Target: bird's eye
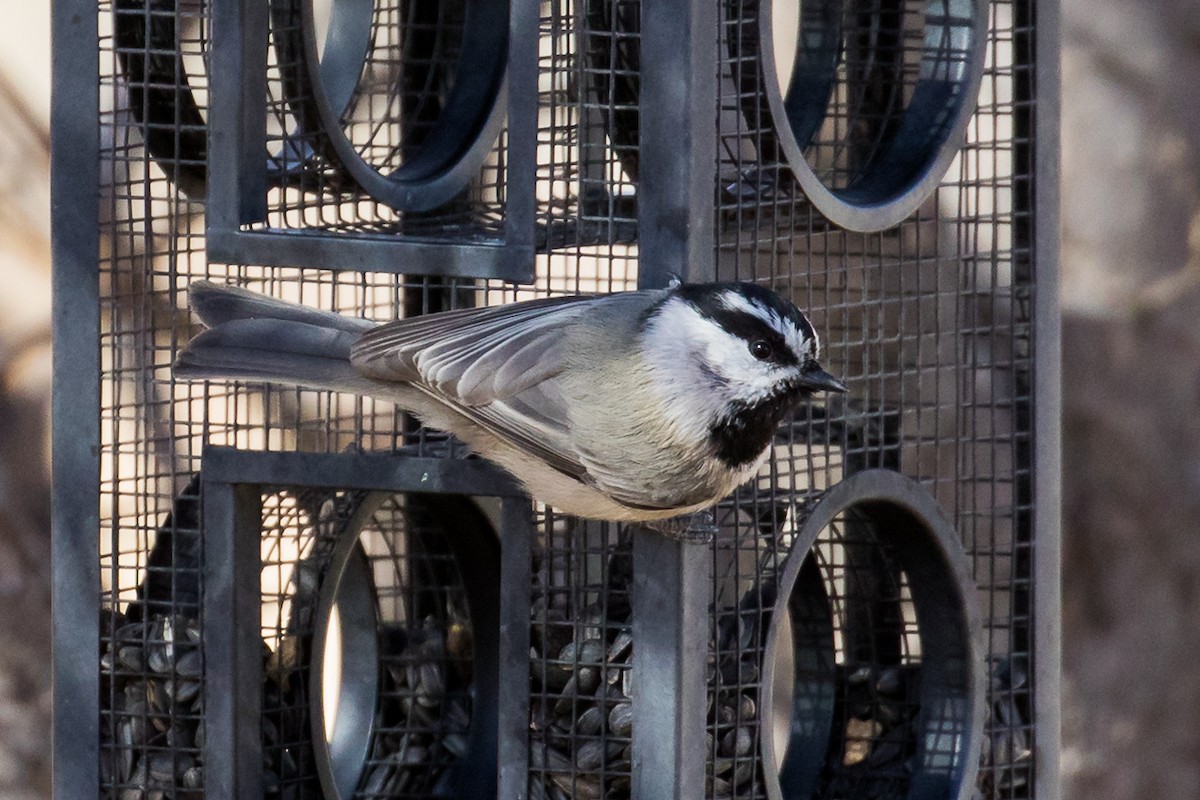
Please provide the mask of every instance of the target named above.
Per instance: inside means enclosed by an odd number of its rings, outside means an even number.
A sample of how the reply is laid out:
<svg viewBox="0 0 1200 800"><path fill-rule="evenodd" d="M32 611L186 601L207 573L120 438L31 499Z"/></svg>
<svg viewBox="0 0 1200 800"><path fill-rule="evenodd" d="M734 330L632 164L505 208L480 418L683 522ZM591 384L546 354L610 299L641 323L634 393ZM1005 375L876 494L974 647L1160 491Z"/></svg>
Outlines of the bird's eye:
<svg viewBox="0 0 1200 800"><path fill-rule="evenodd" d="M759 340L750 344L750 351L753 356L760 361L764 361L770 358L773 352L771 345L767 341Z"/></svg>

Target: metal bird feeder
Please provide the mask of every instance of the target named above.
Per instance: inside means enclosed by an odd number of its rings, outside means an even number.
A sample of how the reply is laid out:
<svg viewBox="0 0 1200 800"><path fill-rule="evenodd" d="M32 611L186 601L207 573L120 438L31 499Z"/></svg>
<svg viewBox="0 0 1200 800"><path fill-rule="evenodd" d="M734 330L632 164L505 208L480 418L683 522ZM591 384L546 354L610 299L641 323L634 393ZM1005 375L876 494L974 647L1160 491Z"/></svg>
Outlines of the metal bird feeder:
<svg viewBox="0 0 1200 800"><path fill-rule="evenodd" d="M481 798L692 800L1057 798L1057 731L1057 4L1030 0L539 0L100 0L55 0L53 144L55 296L55 798L306 800ZM383 320L533 298L665 285L675 273L690 281L751 280L785 295L809 313L822 341L822 364L850 386L848 395L801 404L780 429L761 473L716 508L710 540L676 541L630 525L575 519L531 502L506 474L386 403L342 394L236 382L180 383L170 365L196 328L185 303L192 280L217 280L354 316Z"/></svg>

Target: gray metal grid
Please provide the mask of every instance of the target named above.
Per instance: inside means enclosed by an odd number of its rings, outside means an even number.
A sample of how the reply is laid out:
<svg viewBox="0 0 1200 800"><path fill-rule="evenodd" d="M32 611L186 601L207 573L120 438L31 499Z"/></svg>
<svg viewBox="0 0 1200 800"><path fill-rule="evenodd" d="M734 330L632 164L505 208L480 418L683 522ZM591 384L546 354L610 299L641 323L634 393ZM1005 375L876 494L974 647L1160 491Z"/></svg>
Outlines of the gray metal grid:
<svg viewBox="0 0 1200 800"><path fill-rule="evenodd" d="M632 728L634 721L631 681L633 649L631 588L633 574L631 537L627 527L563 518L545 514L534 549L531 646L530 796L547 798L629 796L632 777Z"/></svg>
<svg viewBox="0 0 1200 800"><path fill-rule="evenodd" d="M747 121L745 110L760 94L758 73L733 62L740 79L719 81L722 169L742 177L740 183L724 182L718 192L718 271L734 279L761 281L786 294L811 313L831 370L849 382L848 399L798 413L760 486L741 490L743 501L784 520L803 516L804 504L849 473L875 466L901 471L925 486L955 523L973 568L984 618L987 662L992 679L978 790L985 797L1032 797L1034 769L1033 697L1029 679L1033 654L1031 381L1034 351L1033 311L1031 119L1035 110L1031 40L1032 4L991 2L985 76L966 142L937 189L909 219L878 234L853 233L833 226L799 196L777 190L788 164L761 158L775 151L770 133ZM905 32L920 25L922 3L855 5L857 24L895 25L894 51L880 54L870 71L859 71L849 54L840 67L827 118L806 152L814 169L835 188L851 185L855 164L870 163L870 153L855 158L853 151L877 144L887 116L862 117L873 95L883 111L900 108L911 70L929 41ZM874 712L835 720L829 756L814 797L905 796L907 776L888 777L884 764L901 765L896 734ZM912 653L859 655L838 650L838 670L879 680L896 665L914 664ZM758 36L753 8L744 3L721 24L723 49L739 36ZM832 539L817 546L826 583L852 560L850 546ZM748 522L718 537L738 551L763 546ZM711 797L766 797L760 788L748 784ZM752 558L760 581L775 569L768 559ZM846 776L870 765L870 786ZM848 636L844 611L834 617L835 634ZM709 730L718 741L722 723L713 719ZM844 148L828 158L827 141Z"/></svg>
<svg viewBox="0 0 1200 800"><path fill-rule="evenodd" d="M295 798L323 798L318 760L325 757L346 798L426 797L447 791L468 754L468 738L472 721L473 631L464 579L445 542L446 531L421 522L420 500L392 494L385 499L352 492L339 496L309 490L295 495L276 492L264 496L262 522L264 544L260 578L264 677L262 703L264 794ZM369 582L358 587L371 608L357 609L343 597L336 622L321 588L340 538L348 530L358 539L352 557ZM332 741L351 743L315 753L312 728L322 722ZM356 684L361 695L337 690L343 684ZM337 737L333 732L348 724L359 728ZM343 750L365 760L347 765ZM313 702L319 703L324 715L319 721L313 715ZM367 639L353 637L352 630L366 631ZM317 655L324 655L320 668L314 668ZM340 704L353 704L338 717Z"/></svg>
<svg viewBox="0 0 1200 800"><path fill-rule="evenodd" d="M539 63L538 167L538 280L533 292L520 292L521 298L536 294L610 292L637 288L637 61L638 30L628 22L637 19L640 2L624 0L612 4L581 0L556 0L541 5ZM545 509L538 515L531 570L530 697L528 788L530 798L611 797L630 796L632 781L632 540L628 526L574 520Z"/></svg>
<svg viewBox="0 0 1200 800"><path fill-rule="evenodd" d="M464 452L413 428L396 409L351 397L243 386L177 384L170 380L170 363L194 329L186 312L186 285L201 276L230 281L299 300L383 319L463 303L465 282L409 280L397 275L333 274L323 271L211 264L205 256L204 222L205 130L209 12L207 4L122 1L98 4L100 64L101 327L98 344L101 371L100 422L100 712L99 789L101 796L139 796L155 790L179 797L202 796L203 707L199 696L200 575L204 561L192 474L200 467L200 448L210 442L254 449L338 452L350 446L386 450L410 444L420 455L461 456ZM281 679L264 685L264 718L266 785L274 795L320 797L305 726L296 727L302 703L282 690L286 677L268 657L268 673ZM295 505L270 520L276 541L300 536ZM264 560L279 571L291 564L264 540ZM115 30L143 28L142 38ZM285 635L273 626L267 640ZM180 503L192 505L168 517Z"/></svg>
<svg viewBox="0 0 1200 800"><path fill-rule="evenodd" d="M260 628L263 643L260 656L263 664L262 704L263 776L264 796L318 797L316 764L309 732L309 693L320 688L313 686L303 668L313 644L317 599L315 595L323 565L339 531L335 515L326 513L322 519L323 496L314 493L295 495L271 492L261 499L262 529L267 531L261 557L262 606Z"/></svg>
<svg viewBox="0 0 1200 800"><path fill-rule="evenodd" d="M528 280L532 261L532 160L525 156L533 115L531 103L507 99L505 86L531 69L510 54L509 25L523 14L519 3L433 3L422 0L284 0L263 4L232 0L214 0L208 68L195 71L206 85L203 102L214 131L208 165L208 254L224 262ZM515 151L509 140L513 131L520 142Z"/></svg>
<svg viewBox="0 0 1200 800"><path fill-rule="evenodd" d="M447 531L422 522L418 509L394 496L377 509L360 538L373 576L382 646L379 659L382 668L378 716L364 773L354 794L356 798L426 797L452 791L456 771L467 757L473 706L474 633L464 581L479 577L464 578L445 541ZM345 654L342 661L348 663L353 656Z"/></svg>
<svg viewBox="0 0 1200 800"><path fill-rule="evenodd" d="M168 365L193 330L185 313L185 285L200 277L229 280L283 297L375 318L554 294L632 289L637 279L637 118L629 100L636 87L637 3L544 2L540 20L536 284L526 289L498 282L417 280L403 275L211 264L205 254L203 197L188 180L204 162L196 141L206 111L207 4L120 1L100 3L101 330L100 497L100 793L115 796L160 781L181 797L195 796L202 743L193 726L201 717L192 692L202 546L184 504L203 442L279 451L395 450L406 445L438 458L463 454L382 403L323 393L231 384L192 385L172 383ZM786 533L821 490L848 474L874 465L898 470L924 484L953 519L971 560L985 619L991 687L979 791L985 797L1032 797L1034 672L1032 377L1034 360L1034 131L1033 2L992 2L986 74L966 145L934 195L908 220L879 234L857 234L833 226L795 193L782 190L788 169L749 114L757 79L728 53L754 12L744 0L721 11L716 212L718 275L768 284L810 312L823 338L825 366L851 383L850 401L799 410L760 481L723 507L712 557L715 611L710 622L707 796L765 797L754 719L766 710L760 678L746 664L761 645L761 632L739 633L771 603L765 591L786 549ZM535 539L530 792L625 797L632 779L626 717L631 653L624 530L577 523L544 510ZM902 726L887 726L885 700L873 696L862 715L841 706L820 797L863 791L862 764L887 766L871 779L879 796L899 796L887 756ZM343 189L326 169L281 177L278 226L299 225ZM838 651L841 693L891 680L895 657ZM831 600L847 592L837 577L860 573L833 529L815 551ZM315 149L288 102L272 99L272 153ZM405 233L446 225L498 219L456 207L413 222ZM495 159L468 202L496 208L500 161ZM397 221L378 207L369 221L331 217L333 230L385 229ZM851 104L839 104L820 141L856 133ZM113 30L124 21L145 27L150 45L119 47ZM173 59L178 49L189 69L137 79L157 57ZM911 3L859 9L913 19ZM170 125L153 120L148 107L174 102ZM273 529L289 537L299 512L291 506ZM920 660L910 647L897 662L911 670ZM279 695L267 719L294 707ZM184 93L193 98L200 120L182 110ZM286 66L275 63L270 78L277 90ZM295 781L313 779L306 761ZM844 613L830 624L852 628Z"/></svg>
<svg viewBox="0 0 1200 800"><path fill-rule="evenodd" d="M300 13L303 5L290 0L271 2L267 78L269 97L262 108L267 118L266 148L273 185L267 196L267 218L247 229L389 234L497 243L503 241L505 197L504 135L497 137L474 178L463 182L463 194L431 211L401 212L362 190L336 156L328 138L341 132L367 167L386 177L404 169L430 141L455 85L457 70L478 68L462 53L466 4L399 1L332 5L324 20L319 13ZM326 53L321 63L352 62L359 75L339 74L325 67L326 85L315 88L303 45L306 34L315 37L317 51L330 40L349 53ZM334 107L341 101L339 132L326 132L316 109L318 91Z"/></svg>
<svg viewBox="0 0 1200 800"><path fill-rule="evenodd" d="M624 0L612 5L581 0L542 3L539 27L537 159L536 195L538 200L539 290L583 293L620 291L637 288L637 223L636 186L628 159L637 153L635 75L621 57L635 47L638 33L622 27L619 20L637 16L639 5L633 0Z"/></svg>
<svg viewBox="0 0 1200 800"><path fill-rule="evenodd" d="M984 616L989 708L977 784L982 797L1032 797L1034 772L1032 671L1032 421L1033 317L1031 124L1034 108L1030 3L994 2L989 8L983 86L962 147L936 190L903 222L873 235L844 230L829 222L790 184L790 170L767 118L749 111L762 101L761 76L738 37L758 36L756 3L725 3L721 13L716 211L718 277L764 283L808 310L823 337L824 361L852 386L848 398L799 409L759 480L724 509L713 551L714 604L709 644L706 797L766 798L757 718L774 689L759 682L763 630L747 625L748 618L766 624L776 599L768 590L788 549L789 535L824 489L854 472L876 466L899 471L924 485L954 522L973 569ZM531 785L547 796L624 796L631 771L624 726L613 729L608 712L630 699L620 690L638 644L626 642L630 622L608 575L625 534L562 524L562 530L543 529L534 566L534 700ZM815 551L831 608L823 622L842 644L835 652L838 699L813 797L906 797L912 778L921 655L904 575L889 565L885 532L849 539L835 526L819 539ZM949 3L848 4L842 34L856 46L838 63L825 119L812 133L809 164L832 189L850 188L873 162L910 99L922 59L960 67L972 54L955 46L967 21L952 16ZM637 199L637 114L626 104L637 85L637 13L624 3L585 13L565 1L543 11L543 29L608 49L604 57L544 46L553 88L585 72L579 91L542 92L557 143L586 134L588 114L595 111L609 142L607 191ZM540 166L562 185L586 184L588 158L567 149L563 163ZM550 257L571 254L580 272L596 264L594 251L564 242ZM611 201L607 225L636 217L636 209ZM621 613L599 616L607 586ZM610 240L609 264L627 252L622 242ZM881 606L871 615L863 604L873 593ZM865 642L856 650L843 640L853 634ZM587 674L586 691L568 679Z"/></svg>

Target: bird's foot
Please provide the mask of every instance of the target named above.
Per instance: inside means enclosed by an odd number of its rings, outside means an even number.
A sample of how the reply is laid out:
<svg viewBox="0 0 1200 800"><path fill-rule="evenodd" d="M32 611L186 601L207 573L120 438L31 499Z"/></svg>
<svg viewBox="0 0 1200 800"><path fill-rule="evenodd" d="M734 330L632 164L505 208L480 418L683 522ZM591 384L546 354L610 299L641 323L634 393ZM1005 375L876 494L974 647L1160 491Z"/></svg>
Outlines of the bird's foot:
<svg viewBox="0 0 1200 800"><path fill-rule="evenodd" d="M689 542L704 543L712 541L718 530L712 510L708 509L671 518L640 523L643 527L675 540Z"/></svg>

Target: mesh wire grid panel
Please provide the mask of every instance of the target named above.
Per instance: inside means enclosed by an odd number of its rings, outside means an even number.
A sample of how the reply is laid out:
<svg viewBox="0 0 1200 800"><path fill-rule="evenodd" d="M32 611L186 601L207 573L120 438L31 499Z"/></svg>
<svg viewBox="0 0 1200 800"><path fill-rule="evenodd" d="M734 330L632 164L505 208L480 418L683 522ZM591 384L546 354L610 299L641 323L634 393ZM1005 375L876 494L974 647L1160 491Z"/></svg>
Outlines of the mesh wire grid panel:
<svg viewBox="0 0 1200 800"><path fill-rule="evenodd" d="M473 686L473 627L465 580L487 580L481 576L464 577L445 540L447 531L423 519L419 501L398 494L384 497L352 492L337 497L309 491L293 495L275 492L264 497L262 583L264 792L269 796L322 798L321 761L326 758L327 780L345 798L437 797L453 790L457 773L466 761L474 698L488 702ZM374 724L337 736L339 703L355 704L349 715L373 715ZM338 602L321 588L330 569L339 569ZM341 534L352 530L353 545L336 565ZM352 685L356 691L329 691L322 680L328 670L335 684ZM328 730L330 743L313 744L313 725ZM314 719L311 694L322 691L321 719ZM345 763L343 751L352 753L353 765ZM362 595L351 600L348 590Z"/></svg>
<svg viewBox="0 0 1200 800"><path fill-rule="evenodd" d="M168 365L191 332L184 293L189 281L207 276L332 309L380 318L558 293L619 291L636 284L637 3L543 2L540 23L538 153L538 283L520 291L504 284L210 263L204 252L203 196L190 181L203 180L209 10L205 3L99 3L102 104L102 480L101 493L102 795L201 796L203 781L201 711L194 688L202 660L197 595L203 552L188 484L204 441L257 449L340 451L351 445L457 457L462 453L384 404L340 395L244 385L173 383ZM761 77L738 41L757 36L755 8L743 0L722 7L717 209L720 275L770 284L810 312L823 338L826 366L851 383L850 401L798 410L759 481L723 506L714 547L707 786L709 797L765 797L757 718L768 712L757 659L764 633L745 619L760 619L771 597L760 589L779 571L792 529L813 498L846 474L874 465L897 469L921 482L953 518L973 567L987 628L989 718L978 788L984 797L1024 797L1032 792L1030 385L1033 353L1031 231L1032 3L991 3L985 77L967 141L938 190L906 221L879 234L856 234L833 226L796 191L767 119L748 110L763 101ZM546 511L540 516L534 564L530 789L534 796L624 796L630 783L628 533L616 526L577 523ZM903 635L899 656L836 647L838 702L817 796L903 796L908 694L884 692L921 664L910 635ZM805 153L834 188L849 187L897 103L912 67L923 3L888 3L886 8L853 3L848 21L892 20L898 56L871 71L847 57L830 92L830 112ZM351 203L333 168L281 170L271 226L416 232L462 225L468 237L498 229L502 141L463 203L404 219L380 204ZM270 158L322 152L284 94L289 64L273 47ZM265 767L305 797L315 772L282 718L295 704L268 691L264 718L279 729ZM833 525L813 550L830 603L845 599L864 563L846 555L865 548L886 562L886 548L847 542ZM301 510L277 498L263 558L280 569L300 563ZM397 154L379 106L360 95L355 127L384 159ZM902 575L891 589L890 619L909 626ZM267 650L279 653L287 620L279 615L263 625ZM402 27L378 21L372 32L385 51ZM828 622L840 631L852 626L845 604ZM280 603L290 602L286 581L274 590ZM853 93L886 87L886 98ZM276 36L289 24L276 13Z"/></svg>
<svg viewBox="0 0 1200 800"><path fill-rule="evenodd" d="M383 233L430 237L450 235L455 241L499 241L503 235L505 138L494 134L475 147L479 164L467 190L429 210L401 212L387 202L393 190L387 179L411 180L408 175L432 170L429 154L447 134L443 117L463 70L486 71L487 65L464 60L467 3L404 2L309 4L286 1L271 3L267 79L268 84L266 158L269 187L266 218L250 229L344 233ZM467 82L482 76L466 75Z"/></svg>
<svg viewBox="0 0 1200 800"><path fill-rule="evenodd" d="M781 437L768 473L739 496L752 513L733 531L722 531L717 544L738 554L716 564L716 630L746 608L719 599L747 581L759 585L777 572L780 540L823 489L866 467L898 470L923 484L955 522L978 586L991 684L978 785L982 796L1024 797L1032 793L1031 652L1032 593L1030 390L1033 365L1031 211L1033 87L1031 5L991 2L982 88L964 145L935 191L904 221L877 234L854 233L832 225L801 196L788 189L790 168L776 142L777 130L756 125L763 117L747 111L766 96L759 67L738 57L761 34L755 5L742 2L722 20L721 47L731 56L719 81L722 170L732 177L718 192L719 269L724 276L767 282L810 311L830 364L851 386L848 396L799 412ZM825 580L839 678L828 753L813 777L812 797L899 797L912 789L914 736L904 726L919 698L895 688L898 675L920 670L921 652L912 646L915 622L899 572L880 545L832 526L817 539L814 555ZM876 164L910 99L920 63L963 60L953 29L969 24L954 3L849 3L841 20L845 51L829 85L824 119L807 132L804 160L829 189L845 190ZM719 708L711 721L711 797L767 797L760 781L745 775L722 784L722 758L730 759L728 711ZM760 685L740 674L737 693L766 698L778 688ZM761 615L775 599L762 591L745 596ZM762 733L734 715L734 723L754 737ZM760 533L763 518L772 522L774 537ZM871 612L863 604L892 598ZM751 654L762 644L742 641Z"/></svg>
<svg viewBox="0 0 1200 800"><path fill-rule="evenodd" d="M634 250L614 254L606 242L632 240L630 217L605 225L607 200L592 200L585 210L576 190L580 149L587 148L592 168L606 155L593 111L589 144L581 145L576 101L560 102L571 87L547 88L542 116L539 229L544 242L555 236L561 251L540 258L538 284L519 291L507 284L217 263L207 258L204 230L211 8L208 4L125 0L97 5L101 67L102 324L101 471L101 796L204 796L202 673L200 581L205 554L199 531L196 475L205 443L251 449L338 452L354 447L457 459L466 453L443 436L420 429L391 406L349 396L237 384L184 384L171 380L170 365L195 328L186 311L186 285L208 277L339 311L385 319L474 304L495 304L538 295L633 288ZM298 576L304 573L305 556L329 537L287 493L265 497L263 549L264 779L274 796L321 797L297 687L303 654L291 643L312 623L297 611ZM338 230L386 230L423 235L452 226L467 239L498 230L502 139L466 198L432 213L400 215L376 203L346 203L345 185L319 164L320 143L296 118L297 98L286 96L288 63L272 48L269 159L275 171L273 226L297 228L316 223ZM421 742L422 731L401 730L410 683L408 653L382 655L380 712L393 727L378 727L357 796L427 796L439 790L436 760L461 761L461 708L445 708L437 741ZM373 34L384 55L398 47L389 37L416 35L453 19L417 20L413 29L396 4L376 4ZM399 155L383 110L361 97L355 130L370 130L380 159ZM570 28L542 31L546 59L562 59L575 48ZM287 6L272 8L273 37L289 35ZM387 87L398 66L380 56L390 74L375 77L372 88ZM177 683L187 687L181 701L155 688ZM428 764L395 764L423 749Z"/></svg>
<svg viewBox="0 0 1200 800"><path fill-rule="evenodd" d="M769 797L765 776L781 766L762 762L763 714L783 715L771 702L780 689L762 684L762 649L776 597L771 589L796 529L822 491L850 474L877 466L916 478L953 519L972 568L984 617L989 693L977 791L984 797L1029 797L1033 789L1030 403L1033 360L1031 218L1033 88L1031 4L999 2L972 6L973 20L959 3L805 4L803 14L833 15L843 53L824 75L828 85L820 118L801 137L806 165L826 188L852 198L902 138L922 80L979 62L983 85L960 152L940 151L944 130L927 133L925 145L946 174L912 213L880 233L854 233L831 223L797 187L768 106L763 79L790 72L786 64L764 77L755 52L762 36L758 3L730 1L721 7L716 211L718 276L765 283L810 310L832 370L852 384L848 398L797 410L758 481L724 505L713 553L714 599L709 664L707 797ZM629 536L623 529L563 524L544 529L535 566L531 791L553 797L624 797L630 780L628 671L633 651L622 561ZM815 797L903 797L915 790L922 641L905 572L895 564L885 530L840 521L820 534L813 551L825 605L816 629L828 628L831 664L830 715L807 792ZM581 206L597 195L607 201L606 227L633 217L637 178L637 8L624 4L544 5L543 26L591 47L581 54L553 50L553 85L583 75L578 91L543 92L543 113L558 123L565 109L575 124L551 129L560 139L606 135L610 161L589 169L587 153L556 168L566 177L576 168ZM806 31L789 4L774 4L780 51ZM582 270L592 254L576 240L551 252L571 255ZM963 31L988 31L968 49ZM603 194L591 187L602 172L609 176ZM612 237L610 253L625 254L623 239Z"/></svg>

